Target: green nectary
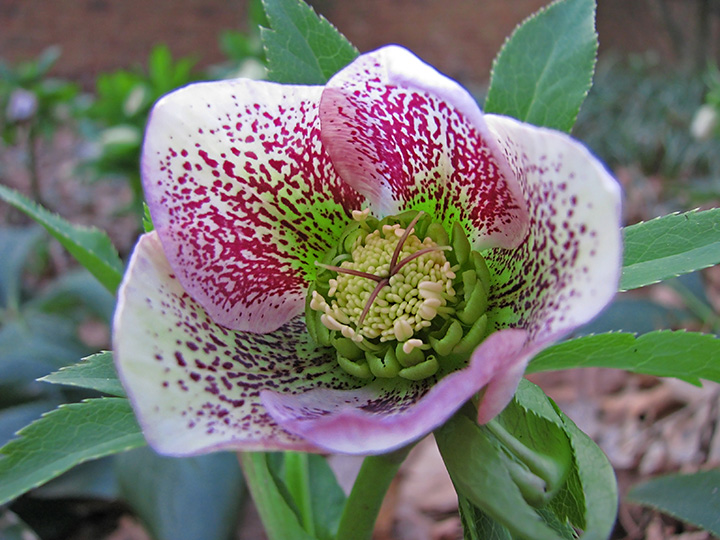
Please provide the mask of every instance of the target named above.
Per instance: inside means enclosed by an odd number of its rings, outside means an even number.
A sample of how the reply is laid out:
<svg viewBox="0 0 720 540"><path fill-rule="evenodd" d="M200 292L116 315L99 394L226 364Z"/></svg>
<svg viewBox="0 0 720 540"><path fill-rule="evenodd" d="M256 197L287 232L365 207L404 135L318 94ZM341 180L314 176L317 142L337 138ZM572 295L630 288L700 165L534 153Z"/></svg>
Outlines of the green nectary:
<svg viewBox="0 0 720 540"><path fill-rule="evenodd" d="M311 336L321 345L335 347L339 365L350 374L360 378L376 377L420 380L436 375L445 357L466 358L487 335L487 302L490 279L488 268L481 254L472 250L462 226L455 222L449 237L442 225L423 212L411 211L377 220L366 210L353 212L354 221L343 231L336 245L317 264L317 276L309 291L306 309L306 321Z"/></svg>

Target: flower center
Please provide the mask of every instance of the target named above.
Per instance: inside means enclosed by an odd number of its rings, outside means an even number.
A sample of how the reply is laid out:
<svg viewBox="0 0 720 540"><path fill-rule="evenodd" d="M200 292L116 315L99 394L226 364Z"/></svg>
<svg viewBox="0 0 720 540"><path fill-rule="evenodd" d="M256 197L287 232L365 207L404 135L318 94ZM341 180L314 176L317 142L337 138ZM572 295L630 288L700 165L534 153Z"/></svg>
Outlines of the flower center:
<svg viewBox="0 0 720 540"><path fill-rule="evenodd" d="M453 226L451 241L442 225L423 212L412 211L378 220L366 210L353 212L354 220L341 235L337 246L328 252L318 265L318 275L310 290L306 316L309 331L316 342L336 348L339 365L352 375L362 378L376 377L421 380L437 374L445 357L449 366L468 359L469 354L486 335L487 318L486 314L489 273L482 255L472 251L461 225Z"/></svg>

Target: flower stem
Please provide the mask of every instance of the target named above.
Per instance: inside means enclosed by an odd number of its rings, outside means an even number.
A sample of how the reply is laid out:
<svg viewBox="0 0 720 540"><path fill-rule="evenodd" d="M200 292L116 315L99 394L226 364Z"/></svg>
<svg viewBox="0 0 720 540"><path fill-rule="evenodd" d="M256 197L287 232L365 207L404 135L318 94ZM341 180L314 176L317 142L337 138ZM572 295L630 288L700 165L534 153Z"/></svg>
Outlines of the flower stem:
<svg viewBox="0 0 720 540"><path fill-rule="evenodd" d="M346 503L339 525L336 537L339 540L370 540L381 505L393 478L412 447L410 446L386 454L370 456L365 458Z"/></svg>
<svg viewBox="0 0 720 540"><path fill-rule="evenodd" d="M288 504L283 494L280 490L270 469L267 454L262 452L240 452L239 455L247 485L259 514L267 536L271 540L284 540L290 538L295 539L308 540L312 538L304 529L298 517Z"/></svg>
<svg viewBox="0 0 720 540"><path fill-rule="evenodd" d="M310 482L308 464L308 455L304 453L294 452L285 452L285 458L286 484L299 510L303 528L314 537L315 535L315 527L312 510L310 490Z"/></svg>

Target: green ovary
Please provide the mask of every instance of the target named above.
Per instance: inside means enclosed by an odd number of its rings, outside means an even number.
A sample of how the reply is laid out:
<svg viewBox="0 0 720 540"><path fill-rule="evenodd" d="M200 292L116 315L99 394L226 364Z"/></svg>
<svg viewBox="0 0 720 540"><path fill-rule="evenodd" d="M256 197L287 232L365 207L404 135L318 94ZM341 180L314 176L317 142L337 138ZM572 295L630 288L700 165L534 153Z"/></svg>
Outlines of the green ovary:
<svg viewBox="0 0 720 540"><path fill-rule="evenodd" d="M309 332L318 343L335 348L339 365L350 374L360 378L376 377L420 380L436 375L445 361L455 365L466 362L471 352L486 337L489 272L482 256L471 249L462 227L456 223L450 238L442 226L423 212L411 211L377 220L366 211L352 213L355 219L340 236L337 246L329 251L318 265L317 277L309 292L306 315Z"/></svg>

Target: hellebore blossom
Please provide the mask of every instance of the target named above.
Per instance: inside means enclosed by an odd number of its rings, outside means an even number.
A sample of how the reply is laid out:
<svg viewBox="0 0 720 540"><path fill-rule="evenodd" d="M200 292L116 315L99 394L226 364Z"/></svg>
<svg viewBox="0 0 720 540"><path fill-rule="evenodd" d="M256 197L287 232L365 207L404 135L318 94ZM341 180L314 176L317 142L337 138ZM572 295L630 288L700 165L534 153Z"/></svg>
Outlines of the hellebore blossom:
<svg viewBox="0 0 720 540"><path fill-rule="evenodd" d="M163 454L186 455L222 449L251 450L287 449L372 454L399 448L432 431L476 395L479 423L491 420L511 399L528 362L536 353L593 317L609 302L617 288L621 264L620 191L616 182L584 147L566 135L497 115L484 115L465 90L399 46L389 46L361 56L322 86L295 86L248 80L197 83L165 96L154 108L146 131L141 172L155 231L140 237L120 291L113 329L117 368L149 443Z"/></svg>

